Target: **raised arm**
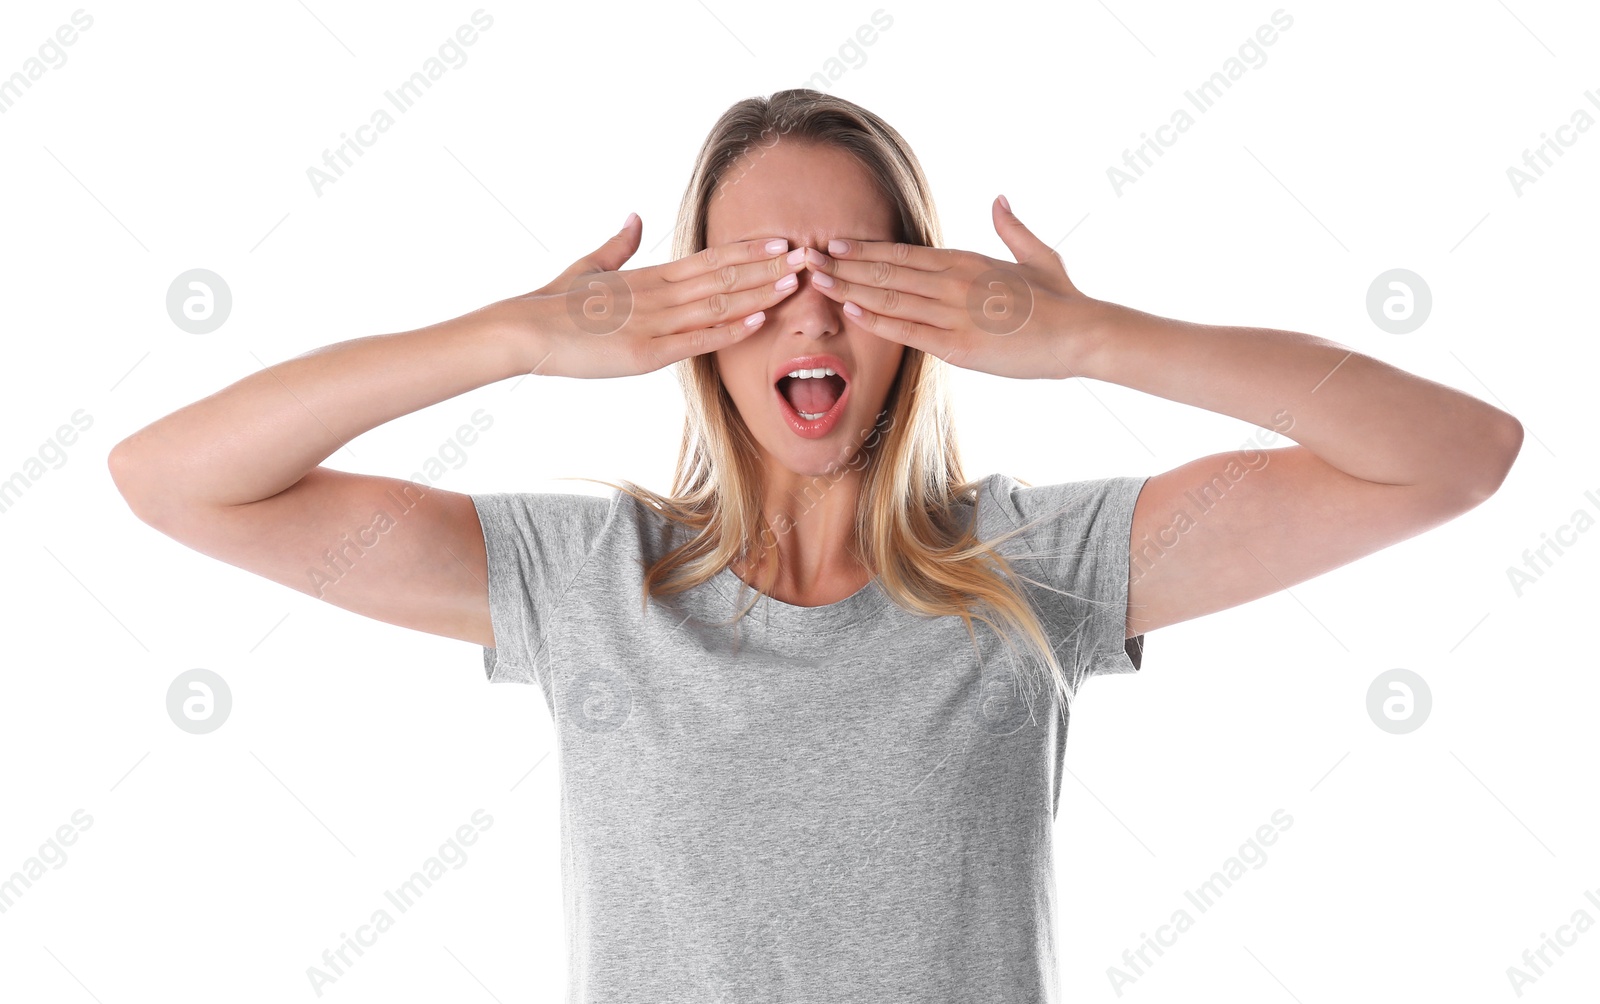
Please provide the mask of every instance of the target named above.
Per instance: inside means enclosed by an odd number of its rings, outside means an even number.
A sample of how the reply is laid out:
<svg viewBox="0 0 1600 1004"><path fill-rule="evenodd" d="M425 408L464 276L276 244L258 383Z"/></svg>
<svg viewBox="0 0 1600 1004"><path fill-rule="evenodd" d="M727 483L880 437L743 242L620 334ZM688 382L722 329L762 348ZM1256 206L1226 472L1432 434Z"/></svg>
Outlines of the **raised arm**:
<svg viewBox="0 0 1600 1004"><path fill-rule="evenodd" d="M1090 336L1067 362L1077 374L1127 386L1285 433L1299 445L1209 455L1149 478L1135 507L1130 545L1129 636L1234 606L1307 580L1448 521L1478 505L1499 488L1521 447L1523 428L1513 416L1482 401L1319 337L1288 331L1193 324L1161 318L1117 305L1101 304Z"/></svg>
<svg viewBox="0 0 1600 1004"><path fill-rule="evenodd" d="M808 265L833 281L815 284L841 303L850 323L962 367L1014 378L1088 377L1108 381L1289 434L1298 446L1204 457L1148 479L1135 505L1130 544L1128 637L1266 596L1424 531L1471 509L1498 489L1520 449L1523 428L1513 416L1465 393L1411 374L1322 338L1287 331L1195 324L1163 318L1086 296L1070 281L1060 255L1025 227L1001 197L991 206L996 231L1018 259L1014 264L966 251L886 242L833 241L828 254L808 250Z"/></svg>
<svg viewBox="0 0 1600 1004"><path fill-rule="evenodd" d="M484 551L478 520L468 496L392 478L342 472L318 465L347 442L384 422L532 368L515 330L488 308L405 333L368 336L334 344L266 368L153 423L117 444L107 460L114 480L135 515L155 529L202 553L366 616L432 633L490 644Z"/></svg>
<svg viewBox="0 0 1600 1004"><path fill-rule="evenodd" d="M775 279L797 269L761 240L724 245L666 265L616 272L638 247L642 224L632 216L621 232L542 289L416 330L358 338L326 346L253 374L140 430L114 446L107 460L114 481L135 515L155 529L203 553L352 611L386 622L493 647L482 527L469 496L398 479L342 472L318 465L343 445L379 424L519 373L606 378L647 372L700 352L716 350L755 329L743 320L789 294L774 287Z"/></svg>

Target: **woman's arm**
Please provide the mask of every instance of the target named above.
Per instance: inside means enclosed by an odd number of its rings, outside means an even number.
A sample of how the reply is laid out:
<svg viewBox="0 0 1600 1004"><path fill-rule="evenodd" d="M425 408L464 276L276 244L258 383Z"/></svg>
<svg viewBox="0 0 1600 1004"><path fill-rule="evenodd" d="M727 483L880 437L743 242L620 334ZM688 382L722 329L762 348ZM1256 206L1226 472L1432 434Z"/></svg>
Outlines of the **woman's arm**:
<svg viewBox="0 0 1600 1004"><path fill-rule="evenodd" d="M532 368L516 328L497 322L491 307L461 317L405 333L369 336L341 342L268 367L153 423L117 444L107 459L114 481L136 516L157 530L202 553L361 614L396 624L490 646L484 545L470 497L397 479L348 473L317 466L345 443L387 421Z"/></svg>
<svg viewBox="0 0 1600 1004"><path fill-rule="evenodd" d="M1111 382L1287 433L1299 445L1264 451L1247 450L1204 457L1149 479L1135 507L1130 556L1128 636L1230 607L1283 589L1432 528L1474 507L1499 488L1520 449L1524 431L1515 417L1476 398L1318 337L1288 331L1190 324L1103 302L1093 310L1096 320L1056 349L1075 374Z"/></svg>
<svg viewBox="0 0 1600 1004"><path fill-rule="evenodd" d="M366 336L325 346L263 369L140 430L117 445L111 453L112 466L125 474L117 483L141 517L162 517L176 510L225 509L268 499L293 486L312 468L359 435L389 421L485 385L527 371L529 346L520 345L511 328L493 323L490 307L405 333Z"/></svg>
<svg viewBox="0 0 1600 1004"><path fill-rule="evenodd" d="M841 304L850 324L936 356L954 365L1016 378L1093 377L1241 419L1267 429L1290 433L1299 446L1210 455L1148 479L1136 503L1130 545L1128 637L1268 595L1420 533L1474 507L1499 487L1520 449L1523 429L1514 417L1471 396L1403 371L1324 339L1292 332L1195 324L1165 319L1085 296L1073 284L1059 255L1023 225L1002 197L991 206L996 231L1018 259L1014 264L965 251L888 242L832 241L827 255L808 250L807 265L834 281L815 285Z"/></svg>
<svg viewBox="0 0 1600 1004"><path fill-rule="evenodd" d="M343 341L269 367L151 424L116 445L107 459L114 482L140 520L196 550L363 615L414 629L493 646L482 526L470 497L398 479L348 473L317 466L345 443L385 422L504 378L526 373L588 378L633 375L730 344L760 327L744 321L789 295L774 282L803 266L785 262L786 242L755 240L713 247L677 262L616 272L638 247L643 225L632 215L621 232L545 287L418 330Z"/></svg>

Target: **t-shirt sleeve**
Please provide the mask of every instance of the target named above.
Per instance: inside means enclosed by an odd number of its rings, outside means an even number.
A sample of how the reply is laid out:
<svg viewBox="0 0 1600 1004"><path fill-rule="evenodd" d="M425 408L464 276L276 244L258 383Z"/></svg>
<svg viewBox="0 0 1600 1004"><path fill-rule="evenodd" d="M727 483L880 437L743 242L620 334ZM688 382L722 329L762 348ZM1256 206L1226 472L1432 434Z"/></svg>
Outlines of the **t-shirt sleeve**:
<svg viewBox="0 0 1600 1004"><path fill-rule="evenodd" d="M1105 673L1133 673L1142 667L1144 634L1125 638L1129 590L1129 566L1133 511L1148 476L1126 476L1029 487L1005 475L988 478L987 503L993 503L1006 518L998 523L1000 532L1026 526L1030 528L1001 546L1001 551L1019 574L1040 584L1028 586L1062 667L1089 676Z"/></svg>
<svg viewBox="0 0 1600 1004"><path fill-rule="evenodd" d="M481 526L486 550L490 607L494 646L483 648L484 668L489 682L544 683L539 674L539 660L563 599L592 554L620 493L613 492L611 498L563 493L500 493L471 495Z"/></svg>

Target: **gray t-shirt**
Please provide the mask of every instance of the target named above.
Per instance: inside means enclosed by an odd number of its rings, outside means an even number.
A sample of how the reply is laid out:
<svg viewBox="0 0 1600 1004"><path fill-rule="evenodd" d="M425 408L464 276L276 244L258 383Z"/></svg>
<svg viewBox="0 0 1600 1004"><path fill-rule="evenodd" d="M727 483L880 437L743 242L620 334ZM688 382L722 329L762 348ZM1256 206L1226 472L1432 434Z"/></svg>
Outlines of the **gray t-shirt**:
<svg viewBox="0 0 1600 1004"><path fill-rule="evenodd" d="M473 494L486 541L494 648L483 650L489 681L537 683L553 718L559 778L569 1004L950 1001L1048 1002L1057 999L1052 838L1067 729L1047 690L1029 702L1018 697L1018 661L986 626L976 622L977 650L960 617L922 617L897 607L874 581L836 604L803 608L764 597L735 627L719 626L754 595L729 568L693 590L641 608L642 565L688 537L653 509L614 489L609 495ZM997 473L985 479L976 512L981 540L1041 516L1034 530L1001 548L1017 572L1055 589L1028 587L1060 661L1090 674L1132 672L1140 667L1143 636L1124 640L1132 513L1144 476L1029 487Z"/></svg>

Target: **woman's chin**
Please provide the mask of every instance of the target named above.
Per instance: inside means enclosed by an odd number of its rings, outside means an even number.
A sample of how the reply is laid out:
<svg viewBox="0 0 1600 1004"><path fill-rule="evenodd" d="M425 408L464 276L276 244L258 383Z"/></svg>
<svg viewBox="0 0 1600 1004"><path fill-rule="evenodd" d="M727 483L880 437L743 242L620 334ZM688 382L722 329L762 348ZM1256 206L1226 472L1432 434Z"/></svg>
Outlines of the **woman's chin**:
<svg viewBox="0 0 1600 1004"><path fill-rule="evenodd" d="M860 444L835 436L823 441L803 441L791 435L790 442L782 443L778 450L768 450L780 466L792 475L802 478L824 477L836 481L860 467Z"/></svg>

